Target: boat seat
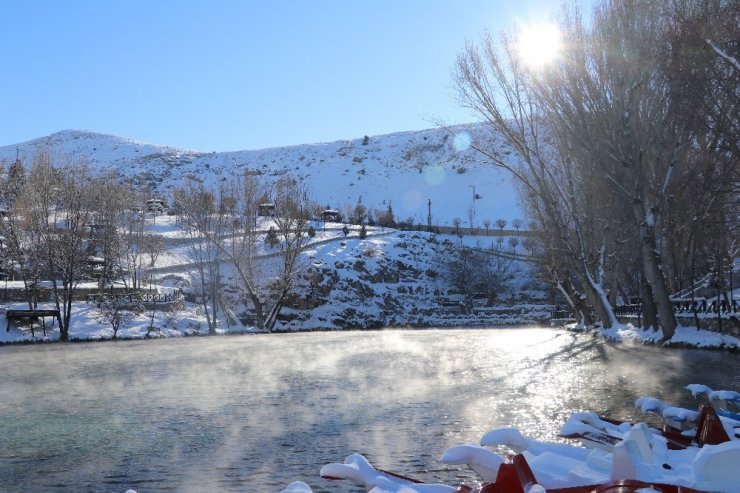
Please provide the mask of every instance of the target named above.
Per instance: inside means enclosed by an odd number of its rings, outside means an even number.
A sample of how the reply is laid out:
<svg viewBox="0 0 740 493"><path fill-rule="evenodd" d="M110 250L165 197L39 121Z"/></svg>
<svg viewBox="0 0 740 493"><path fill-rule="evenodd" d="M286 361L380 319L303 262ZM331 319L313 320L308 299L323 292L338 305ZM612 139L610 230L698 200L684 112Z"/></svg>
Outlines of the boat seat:
<svg viewBox="0 0 740 493"><path fill-rule="evenodd" d="M638 452L641 462L648 464L652 464L655 463L655 457L650 442L652 434L645 423L636 423L630 431L626 432L623 437L623 441L634 442Z"/></svg>
<svg viewBox="0 0 740 493"><path fill-rule="evenodd" d="M730 441L721 444L703 447L697 455L692 465L696 479L700 482L725 483L733 483L738 488L732 491L740 491L740 478L737 471L740 466L740 441Z"/></svg>
<svg viewBox="0 0 740 493"><path fill-rule="evenodd" d="M637 423L630 432L625 433L623 441L614 446L612 464L610 475L611 480L652 480L655 461L655 455L650 444L649 435L649 430L644 423Z"/></svg>

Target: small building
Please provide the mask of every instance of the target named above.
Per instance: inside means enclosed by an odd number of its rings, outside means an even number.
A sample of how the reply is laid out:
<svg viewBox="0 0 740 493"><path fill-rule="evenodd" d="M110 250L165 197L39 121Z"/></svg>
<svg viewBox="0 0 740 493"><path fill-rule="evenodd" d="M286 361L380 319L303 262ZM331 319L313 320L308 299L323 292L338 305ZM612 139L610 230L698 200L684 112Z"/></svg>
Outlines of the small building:
<svg viewBox="0 0 740 493"><path fill-rule="evenodd" d="M265 217L271 217L275 216L276 210L275 204L271 203L267 203L263 204L258 204L258 216Z"/></svg>
<svg viewBox="0 0 740 493"><path fill-rule="evenodd" d="M107 222L100 223L92 223L87 226L89 230L89 234L91 238L100 238L107 234L115 233L115 227L111 224Z"/></svg>
<svg viewBox="0 0 740 493"><path fill-rule="evenodd" d="M342 217L340 211L328 209L321 212L320 218L322 222L327 222L342 223Z"/></svg>
<svg viewBox="0 0 740 493"><path fill-rule="evenodd" d="M163 199L149 199L146 201L147 211L152 212L164 212L167 207L167 202Z"/></svg>

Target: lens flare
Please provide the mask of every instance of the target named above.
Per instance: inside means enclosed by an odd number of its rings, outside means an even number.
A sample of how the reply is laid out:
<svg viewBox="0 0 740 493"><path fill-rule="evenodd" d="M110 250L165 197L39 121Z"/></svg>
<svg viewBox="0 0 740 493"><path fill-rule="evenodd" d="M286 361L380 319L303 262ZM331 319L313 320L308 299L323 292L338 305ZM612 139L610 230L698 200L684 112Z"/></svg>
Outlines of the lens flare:
<svg viewBox="0 0 740 493"><path fill-rule="evenodd" d="M422 194L415 190L411 190L404 194L403 199L403 208L409 211L414 211L418 209L423 205L423 199Z"/></svg>
<svg viewBox="0 0 740 493"><path fill-rule="evenodd" d="M424 169L424 179L426 183L432 186L436 186L441 185L445 178L445 172L443 167L439 165L433 165L435 166L430 166Z"/></svg>
<svg viewBox="0 0 740 493"><path fill-rule="evenodd" d="M522 61L531 68L536 69L540 68L553 61L558 57L562 46L562 41L560 32L557 26L552 23L541 23L530 25L522 28L519 34L517 43L518 53Z"/></svg>
<svg viewBox="0 0 740 493"><path fill-rule="evenodd" d="M457 152L462 152L468 149L472 142L472 138L468 132L462 132L455 135L453 142L453 146Z"/></svg>

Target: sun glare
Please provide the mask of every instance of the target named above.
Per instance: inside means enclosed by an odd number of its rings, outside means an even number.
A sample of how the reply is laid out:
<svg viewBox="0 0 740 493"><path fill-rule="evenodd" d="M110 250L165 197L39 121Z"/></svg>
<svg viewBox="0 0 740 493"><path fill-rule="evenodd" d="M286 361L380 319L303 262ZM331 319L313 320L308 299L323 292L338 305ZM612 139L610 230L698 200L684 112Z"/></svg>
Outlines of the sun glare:
<svg viewBox="0 0 740 493"><path fill-rule="evenodd" d="M543 23L526 26L520 31L517 45L519 54L523 62L528 66L534 69L540 68L556 59L561 49L561 38L560 33L556 25L551 23Z"/></svg>

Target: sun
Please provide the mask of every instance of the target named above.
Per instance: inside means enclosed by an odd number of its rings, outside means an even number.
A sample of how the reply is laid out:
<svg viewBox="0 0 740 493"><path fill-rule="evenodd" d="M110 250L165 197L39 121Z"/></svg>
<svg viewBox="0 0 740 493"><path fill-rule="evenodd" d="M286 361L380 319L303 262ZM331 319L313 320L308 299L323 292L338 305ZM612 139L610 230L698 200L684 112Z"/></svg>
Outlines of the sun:
<svg viewBox="0 0 740 493"><path fill-rule="evenodd" d="M560 52L562 43L559 29L554 23L540 23L526 26L522 28L517 39L517 51L522 61L528 66L533 69L538 69L557 59Z"/></svg>

